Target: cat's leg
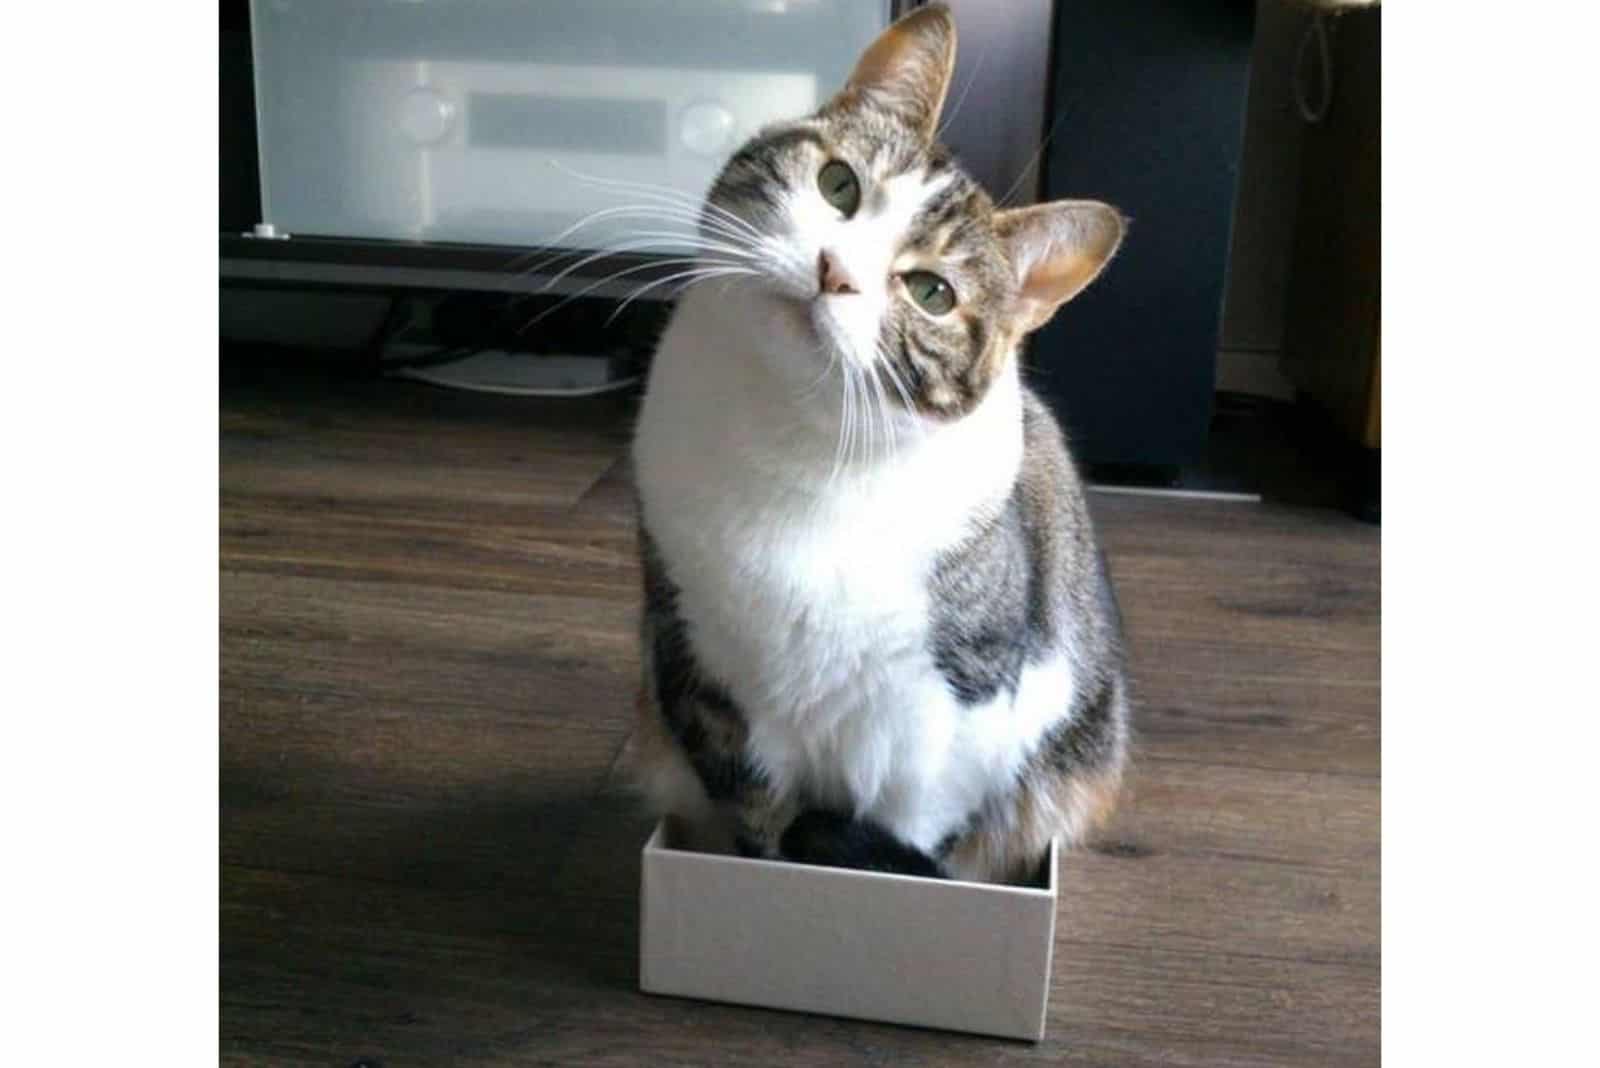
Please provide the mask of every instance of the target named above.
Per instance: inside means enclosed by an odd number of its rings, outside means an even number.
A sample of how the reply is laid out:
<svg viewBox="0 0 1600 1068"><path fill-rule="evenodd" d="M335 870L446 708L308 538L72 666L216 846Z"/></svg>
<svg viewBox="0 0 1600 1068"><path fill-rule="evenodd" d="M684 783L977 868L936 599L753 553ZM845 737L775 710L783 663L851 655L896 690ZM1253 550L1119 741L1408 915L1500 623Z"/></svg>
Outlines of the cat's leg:
<svg viewBox="0 0 1600 1068"><path fill-rule="evenodd" d="M874 821L821 809L809 809L796 817L781 836L782 858L803 863L938 878L945 874L937 861Z"/></svg>
<svg viewBox="0 0 1600 1068"><path fill-rule="evenodd" d="M777 858L781 835L794 816L794 806L773 790L769 779L748 757L748 733L743 715L720 691L703 689L681 697L660 721L668 728L682 767L689 769L707 806L716 814L709 822L715 825L715 849L753 857Z"/></svg>
<svg viewBox="0 0 1600 1068"><path fill-rule="evenodd" d="M851 754L844 768L844 796L836 796L802 812L785 832L780 845L783 857L803 863L935 878L946 875L931 850L939 841L947 823L966 815L961 807L949 812L934 785L945 776L956 741L954 728L960 712L941 676L917 681L891 675L873 689L857 688L862 710L850 717L839 744ZM882 715L872 709L918 709L915 715ZM849 798L871 798L870 803L850 803Z"/></svg>
<svg viewBox="0 0 1600 1068"><path fill-rule="evenodd" d="M996 882L1018 881L1033 875L1056 839L1065 849L1079 846L1109 818L1120 790L1128 742L1128 708L1123 680L1113 679L1098 696L1049 733L1023 769L1009 795L992 799L937 851L945 867L955 878Z"/></svg>
<svg viewBox="0 0 1600 1068"><path fill-rule="evenodd" d="M734 836L726 814L710 798L695 768L671 731L648 681L639 689L637 730L631 743L631 760L633 776L651 811L658 817L672 817L685 837L685 845L692 850L725 853L734 851Z"/></svg>
<svg viewBox="0 0 1600 1068"><path fill-rule="evenodd" d="M724 688L708 677L699 664L678 609L678 590L666 574L648 532L640 530L646 605L641 619L642 681L640 701L639 759L642 783L661 813L672 813L695 828L695 848L765 857L777 857L779 837L794 811L750 758L748 720Z"/></svg>
<svg viewBox="0 0 1600 1068"><path fill-rule="evenodd" d="M928 877L943 877L945 873L938 860L921 843L937 842L937 830L930 834L927 828L938 825L936 807L915 781L900 781L880 792L879 801L870 810L851 813L825 807L807 809L796 817L781 838L782 857L804 863Z"/></svg>
<svg viewBox="0 0 1600 1068"><path fill-rule="evenodd" d="M943 875L938 862L874 822L814 809L799 813L791 798L773 789L769 778L747 758L748 732L743 715L721 691L713 687L679 694L669 707L662 708L646 693L641 695L640 752L648 755L654 772L657 802L691 826L690 845L698 849L814 864L935 877Z"/></svg>
<svg viewBox="0 0 1600 1068"><path fill-rule="evenodd" d="M636 777L657 814L675 816L688 832L691 849L776 858L780 837L795 809L773 790L766 775L749 760L747 720L721 687L703 682L680 648L658 657L653 624L645 620L644 675L638 699L639 724L634 747Z"/></svg>
<svg viewBox="0 0 1600 1068"><path fill-rule="evenodd" d="M742 855L776 860L782 855L780 845L784 833L793 821L796 809L792 802L776 794L763 776L754 776L741 784L732 805L737 847Z"/></svg>
<svg viewBox="0 0 1600 1068"><path fill-rule="evenodd" d="M796 811L785 795L774 789L770 777L749 758L749 730L743 713L720 688L701 686L681 700L668 718L678 742L710 801L719 809L735 850L744 856L772 859L778 857L780 837L793 818Z"/></svg>
<svg viewBox="0 0 1600 1068"><path fill-rule="evenodd" d="M1057 769L1031 767L1010 798L987 807L967 828L952 837L948 849L941 851L943 863L954 878L991 882L1017 882L1029 878L1044 860L1054 838L1067 850L1081 845L1103 823L1113 809L1120 784L1120 771L1068 772Z"/></svg>

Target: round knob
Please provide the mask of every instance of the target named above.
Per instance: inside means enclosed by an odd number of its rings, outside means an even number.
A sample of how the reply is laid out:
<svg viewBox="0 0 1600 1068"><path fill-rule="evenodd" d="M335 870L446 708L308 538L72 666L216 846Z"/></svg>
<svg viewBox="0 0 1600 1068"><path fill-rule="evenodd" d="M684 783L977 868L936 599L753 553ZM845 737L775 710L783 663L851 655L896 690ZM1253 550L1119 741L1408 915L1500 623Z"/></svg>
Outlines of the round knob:
<svg viewBox="0 0 1600 1068"><path fill-rule="evenodd" d="M702 155L715 155L727 146L734 130L735 122L733 115L721 104L709 101L693 103L685 109L680 118L680 141L689 151Z"/></svg>
<svg viewBox="0 0 1600 1068"><path fill-rule="evenodd" d="M433 89L417 87L400 100L399 123L405 135L416 145L429 145L441 141L450 131L456 112L455 104Z"/></svg>

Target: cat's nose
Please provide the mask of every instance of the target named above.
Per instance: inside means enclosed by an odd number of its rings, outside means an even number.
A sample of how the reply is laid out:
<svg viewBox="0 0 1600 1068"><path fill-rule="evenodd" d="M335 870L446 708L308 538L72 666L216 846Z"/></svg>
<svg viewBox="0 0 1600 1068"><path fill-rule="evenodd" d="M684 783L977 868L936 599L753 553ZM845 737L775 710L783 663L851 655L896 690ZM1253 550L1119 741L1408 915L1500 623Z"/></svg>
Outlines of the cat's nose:
<svg viewBox="0 0 1600 1068"><path fill-rule="evenodd" d="M819 286L821 293L838 295L859 293L859 289L840 263L836 255L824 249L819 252L818 263Z"/></svg>

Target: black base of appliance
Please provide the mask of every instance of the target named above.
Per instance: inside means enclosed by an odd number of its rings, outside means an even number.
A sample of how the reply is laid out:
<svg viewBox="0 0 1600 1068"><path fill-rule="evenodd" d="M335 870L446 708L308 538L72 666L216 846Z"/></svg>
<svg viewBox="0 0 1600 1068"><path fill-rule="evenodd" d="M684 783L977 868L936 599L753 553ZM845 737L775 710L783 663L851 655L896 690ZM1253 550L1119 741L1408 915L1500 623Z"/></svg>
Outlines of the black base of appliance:
<svg viewBox="0 0 1600 1068"><path fill-rule="evenodd" d="M1122 250L1100 279L1035 336L1028 355L1029 379L1061 415L1078 458L1085 463L1169 467L1191 463L1204 447L1214 388L1216 352L1241 146L1254 13L1249 0L1057 0L1042 199L1091 198L1112 202L1131 220Z"/></svg>

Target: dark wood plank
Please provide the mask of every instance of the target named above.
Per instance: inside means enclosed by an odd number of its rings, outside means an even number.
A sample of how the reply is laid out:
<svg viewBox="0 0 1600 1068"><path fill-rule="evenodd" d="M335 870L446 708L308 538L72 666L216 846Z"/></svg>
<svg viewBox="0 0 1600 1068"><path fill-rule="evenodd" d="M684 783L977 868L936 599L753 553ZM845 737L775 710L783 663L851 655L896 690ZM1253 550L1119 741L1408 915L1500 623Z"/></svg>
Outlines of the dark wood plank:
<svg viewBox="0 0 1600 1068"><path fill-rule="evenodd" d="M652 997L624 985L586 985L580 948L532 936L394 938L382 928L303 928L278 923L275 938L246 944L224 965L223 1062L252 1064L249 1055L287 1064L350 1064L362 1056L396 1064L677 1064L681 1065L1058 1063L1065 1064L1189 1065L1376 1064L1376 1030L1361 1025L1377 1011L1376 983L1366 968L1096 947L1061 947L1051 1027L1037 1047L954 1034ZM224 932L243 943L245 938L225 923Z"/></svg>
<svg viewBox="0 0 1600 1068"><path fill-rule="evenodd" d="M1375 869L1379 847L1373 832L1379 821L1378 784L1371 779L1314 772L1287 772L1174 760L1145 760L1132 770L1121 805L1105 836L1134 850L1157 850L1185 855L1244 859L1350 871Z"/></svg>
<svg viewBox="0 0 1600 1068"><path fill-rule="evenodd" d="M1378 682L1298 684L1269 676L1244 677L1173 666L1178 658L1156 659L1156 648L1142 642L1135 650L1138 665L1157 665L1157 669L1140 672L1136 713L1139 759L1199 761L1226 765L1375 776L1379 767Z"/></svg>
<svg viewBox="0 0 1600 1068"><path fill-rule="evenodd" d="M343 579L371 582L620 598L636 604L639 587L634 530L575 523L563 513L525 511L519 516L488 517L480 513L391 517L345 504L314 510L260 497L226 502L221 532L223 565L229 570Z"/></svg>

